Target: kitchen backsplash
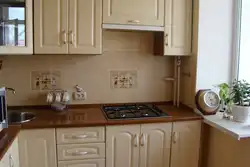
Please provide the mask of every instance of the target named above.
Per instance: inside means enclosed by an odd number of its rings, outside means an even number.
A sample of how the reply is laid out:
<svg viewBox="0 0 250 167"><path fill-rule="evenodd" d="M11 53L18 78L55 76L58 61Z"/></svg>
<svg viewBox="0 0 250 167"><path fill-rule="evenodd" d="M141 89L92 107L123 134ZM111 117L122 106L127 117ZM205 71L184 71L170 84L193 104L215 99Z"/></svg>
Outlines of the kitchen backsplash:
<svg viewBox="0 0 250 167"><path fill-rule="evenodd" d="M34 79L31 74L44 71L60 73L60 87L66 90L71 94L74 90L74 86L78 85L84 89L87 93L87 99L83 101L77 101L71 100L71 104L109 103L136 102L163 101L172 101L172 84L164 81L164 77L172 76L173 72L173 59L169 57L153 56L152 51L153 34L150 32L130 32L108 31L103 32L104 53L101 55L34 55L3 56L0 60L3 60L3 66L0 72L0 85L16 88L16 95L8 94L8 105L41 105L46 104L46 91L33 88ZM118 78L111 77L111 74L124 73L131 75L126 82L126 88L122 88L121 81L114 83L110 83ZM129 79L134 81L130 83ZM114 89L114 86L119 88Z"/></svg>

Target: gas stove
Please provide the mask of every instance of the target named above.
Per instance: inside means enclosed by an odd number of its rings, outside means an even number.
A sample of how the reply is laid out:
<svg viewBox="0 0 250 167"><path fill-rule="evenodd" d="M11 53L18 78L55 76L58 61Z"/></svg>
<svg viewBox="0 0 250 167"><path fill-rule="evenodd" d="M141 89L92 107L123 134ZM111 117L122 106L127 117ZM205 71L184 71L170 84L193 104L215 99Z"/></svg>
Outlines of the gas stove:
<svg viewBox="0 0 250 167"><path fill-rule="evenodd" d="M102 109L108 119L131 119L150 118L165 117L169 117L169 115L161 110L159 108L152 104L126 104L124 105L115 105L111 106L107 105L102 106Z"/></svg>

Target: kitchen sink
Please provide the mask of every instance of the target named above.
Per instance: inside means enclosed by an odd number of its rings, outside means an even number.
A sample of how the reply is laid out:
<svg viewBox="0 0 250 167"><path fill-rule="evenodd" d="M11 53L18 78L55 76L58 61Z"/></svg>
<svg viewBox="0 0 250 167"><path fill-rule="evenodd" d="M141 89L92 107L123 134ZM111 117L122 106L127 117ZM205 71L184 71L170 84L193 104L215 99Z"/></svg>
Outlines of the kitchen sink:
<svg viewBox="0 0 250 167"><path fill-rule="evenodd" d="M31 112L25 112L15 111L12 111L8 112L8 122L11 124L16 124L28 122L36 118L36 114L35 114Z"/></svg>

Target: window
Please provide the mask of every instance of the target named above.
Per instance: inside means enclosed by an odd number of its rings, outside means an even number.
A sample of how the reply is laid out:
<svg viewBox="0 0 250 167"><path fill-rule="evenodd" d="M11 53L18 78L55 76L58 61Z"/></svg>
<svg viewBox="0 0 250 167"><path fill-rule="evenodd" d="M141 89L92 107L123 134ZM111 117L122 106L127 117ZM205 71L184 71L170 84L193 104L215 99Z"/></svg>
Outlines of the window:
<svg viewBox="0 0 250 167"><path fill-rule="evenodd" d="M238 6L240 7L239 16L240 20L239 25L239 31L238 36L239 41L238 57L238 72L237 70L238 75L238 79L244 79L250 83L250 1L248 0L241 0L241 4Z"/></svg>
<svg viewBox="0 0 250 167"><path fill-rule="evenodd" d="M4 2L0 3L0 45L9 46L25 46L25 11L24 2L21 2L12 0L7 2Z"/></svg>

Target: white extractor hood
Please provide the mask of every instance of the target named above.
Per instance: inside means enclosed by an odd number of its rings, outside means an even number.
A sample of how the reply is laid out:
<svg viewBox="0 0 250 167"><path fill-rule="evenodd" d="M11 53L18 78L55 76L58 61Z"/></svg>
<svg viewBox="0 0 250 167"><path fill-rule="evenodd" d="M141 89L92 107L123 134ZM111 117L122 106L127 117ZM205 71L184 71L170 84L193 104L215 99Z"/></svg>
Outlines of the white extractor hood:
<svg viewBox="0 0 250 167"><path fill-rule="evenodd" d="M103 24L102 27L104 29L111 29L126 30L131 30L146 31L164 31L164 27L162 26L163 27L159 26L152 26L136 25L132 25L116 24Z"/></svg>

